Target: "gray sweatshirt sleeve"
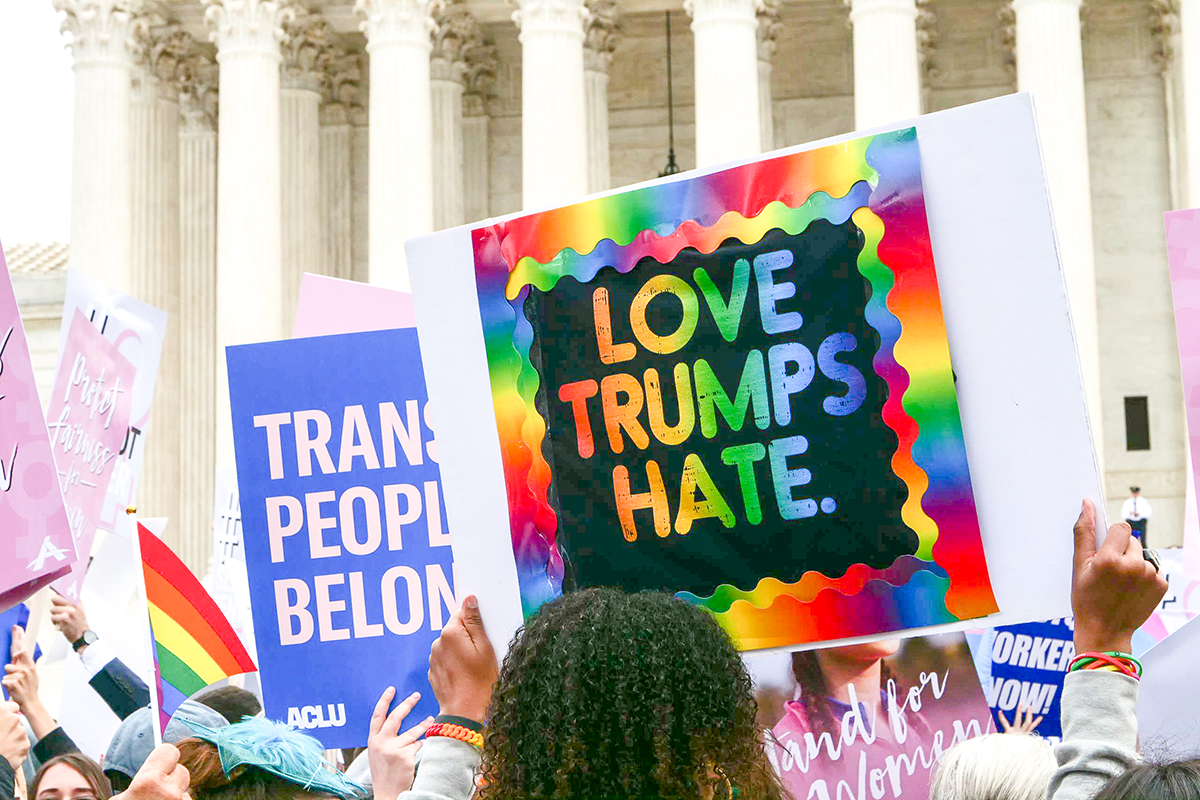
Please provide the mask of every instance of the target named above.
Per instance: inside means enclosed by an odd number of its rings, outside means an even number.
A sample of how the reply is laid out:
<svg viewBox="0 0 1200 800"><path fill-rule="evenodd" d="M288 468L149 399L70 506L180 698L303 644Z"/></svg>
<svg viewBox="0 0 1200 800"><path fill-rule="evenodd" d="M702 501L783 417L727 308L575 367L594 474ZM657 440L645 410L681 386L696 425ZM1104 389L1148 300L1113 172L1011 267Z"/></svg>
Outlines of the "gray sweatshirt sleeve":
<svg viewBox="0 0 1200 800"><path fill-rule="evenodd" d="M1055 747L1055 755L1059 766L1049 785L1048 800L1091 800L1109 779L1121 774L1138 762L1136 708L1138 683L1134 678L1108 671L1076 671L1065 676L1061 706L1063 735L1061 743Z"/></svg>
<svg viewBox="0 0 1200 800"><path fill-rule="evenodd" d="M415 779L410 790L400 794L399 800L469 800L475 789L474 779L480 763L480 750L469 744L446 736L437 736L426 739L419 752Z"/></svg>

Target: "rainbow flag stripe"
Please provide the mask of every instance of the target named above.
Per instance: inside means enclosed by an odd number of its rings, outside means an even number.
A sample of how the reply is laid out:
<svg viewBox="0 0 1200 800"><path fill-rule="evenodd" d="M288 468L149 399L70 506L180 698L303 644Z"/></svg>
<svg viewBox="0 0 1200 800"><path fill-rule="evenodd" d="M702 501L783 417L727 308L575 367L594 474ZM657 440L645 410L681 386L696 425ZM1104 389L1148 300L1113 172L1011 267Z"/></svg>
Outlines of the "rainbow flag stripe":
<svg viewBox="0 0 1200 800"><path fill-rule="evenodd" d="M547 424L534 405L541 380L529 358L535 335L523 309L531 288L549 292L563 276L586 284L605 266L627 273L646 256L665 264L688 246L709 254L728 237L751 245L775 227L796 234L817 218L840 224L852 218L866 237L857 268L873 289L865 318L883 342L873 367L890 388L882 419L900 441L890 465L910 491L901 515L918 539L917 551L882 570L858 564L839 577L809 572L793 585L765 577L756 587L719 586L711 597L679 596L709 609L745 650L888 632L985 616L998 610L988 575L972 490L926 215L916 131L910 128L763 160L719 172L651 185L472 230L476 281L507 490L513 546L525 614L560 594L564 567L556 545L557 516L547 497L552 471L542 453Z"/></svg>
<svg viewBox="0 0 1200 800"><path fill-rule="evenodd" d="M164 730L172 715L187 698L220 680L234 675L256 671L256 666L225 616L195 576L159 538L139 523L138 531L155 657L155 666L161 726Z"/></svg>

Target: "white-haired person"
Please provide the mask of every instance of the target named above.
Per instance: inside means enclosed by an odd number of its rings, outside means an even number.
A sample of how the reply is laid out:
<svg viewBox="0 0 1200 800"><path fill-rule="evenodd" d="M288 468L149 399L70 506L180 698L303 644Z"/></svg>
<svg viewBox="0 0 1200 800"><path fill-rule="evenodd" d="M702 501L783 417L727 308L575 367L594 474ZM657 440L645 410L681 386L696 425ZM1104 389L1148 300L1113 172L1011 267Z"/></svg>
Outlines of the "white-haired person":
<svg viewBox="0 0 1200 800"><path fill-rule="evenodd" d="M1041 737L1022 734L994 733L961 742L946 750L938 760L932 779L929 800L1046 800L1049 782L1058 765L1051 744Z"/></svg>

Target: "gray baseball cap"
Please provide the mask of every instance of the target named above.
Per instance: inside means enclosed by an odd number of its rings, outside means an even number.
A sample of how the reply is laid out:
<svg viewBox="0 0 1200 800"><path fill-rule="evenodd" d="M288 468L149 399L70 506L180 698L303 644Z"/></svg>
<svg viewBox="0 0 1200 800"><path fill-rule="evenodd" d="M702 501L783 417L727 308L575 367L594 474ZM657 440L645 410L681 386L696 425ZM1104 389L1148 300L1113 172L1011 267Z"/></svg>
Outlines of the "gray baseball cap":
<svg viewBox="0 0 1200 800"><path fill-rule="evenodd" d="M154 749L151 708L144 707L137 710L123 721L111 741L103 760L104 771L115 770L132 778ZM180 720L184 719L212 728L223 727L229 723L216 711L198 702L188 700L181 705L167 726L163 741L174 743L193 737L192 731Z"/></svg>

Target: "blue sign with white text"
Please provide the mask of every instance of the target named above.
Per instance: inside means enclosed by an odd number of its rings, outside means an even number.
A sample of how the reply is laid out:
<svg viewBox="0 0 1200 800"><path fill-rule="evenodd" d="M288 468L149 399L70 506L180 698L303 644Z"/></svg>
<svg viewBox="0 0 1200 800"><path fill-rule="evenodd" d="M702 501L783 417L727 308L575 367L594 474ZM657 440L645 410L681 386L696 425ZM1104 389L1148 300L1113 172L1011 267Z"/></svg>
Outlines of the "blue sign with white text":
<svg viewBox="0 0 1200 800"><path fill-rule="evenodd" d="M230 347L226 350L246 562L266 717L305 729L330 749L366 745L370 715L383 690L395 685L398 701L417 690L422 696L403 728L438 712L427 678L429 650L456 607L450 541L442 504L436 450L415 328L357 333Z"/></svg>
<svg viewBox="0 0 1200 800"><path fill-rule="evenodd" d="M1075 652L1073 641L1073 618L1068 618L998 627L982 640L981 646L990 649L990 677L982 676L984 690L996 721L997 729L1001 731L1000 713L1011 725L1020 707L1029 708L1035 716L1044 717L1034 732L1046 738L1061 738L1060 704L1064 677ZM989 660L986 653L981 653L985 662Z"/></svg>

